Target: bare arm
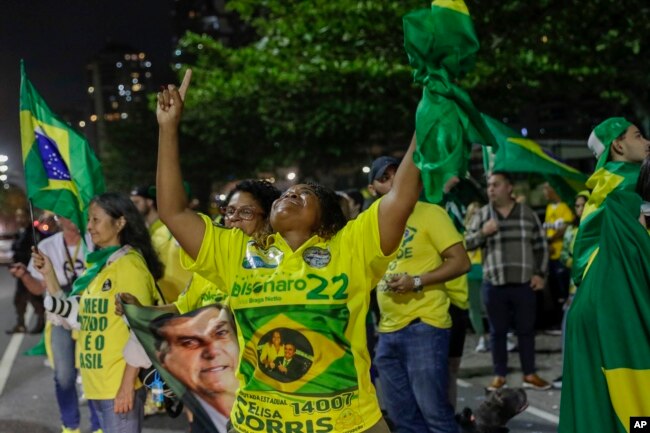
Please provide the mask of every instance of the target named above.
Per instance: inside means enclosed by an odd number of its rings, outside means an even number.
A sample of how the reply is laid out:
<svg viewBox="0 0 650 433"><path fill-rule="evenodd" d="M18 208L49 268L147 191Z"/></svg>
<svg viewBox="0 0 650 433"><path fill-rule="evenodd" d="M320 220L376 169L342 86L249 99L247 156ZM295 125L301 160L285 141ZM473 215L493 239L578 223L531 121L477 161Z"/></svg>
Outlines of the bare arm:
<svg viewBox="0 0 650 433"><path fill-rule="evenodd" d="M395 175L392 188L381 200L378 211L381 250L386 255L394 252L401 242L407 220L413 210L419 196L422 185L420 175L420 171L413 162L413 155L416 144L416 138L414 134L409 147Z"/></svg>
<svg viewBox="0 0 650 433"><path fill-rule="evenodd" d="M135 381L140 368L131 366L127 362L120 386L114 402L114 413L128 413L133 407L134 401Z"/></svg>
<svg viewBox="0 0 650 433"><path fill-rule="evenodd" d="M441 254L443 261L441 265L435 269L420 275L422 285L426 286L443 283L454 279L468 272L471 266L467 253L461 241L445 249ZM414 275L403 275L387 283L391 288L401 293L413 290L415 288Z"/></svg>
<svg viewBox="0 0 650 433"><path fill-rule="evenodd" d="M115 308L115 314L119 316L124 315L124 309L122 303L131 304L135 305L141 308L146 308L153 309L157 311L168 313L179 314L179 312L175 304L168 304L157 306L150 306L144 307L139 301L136 297L129 293L126 292L116 293Z"/></svg>
<svg viewBox="0 0 650 433"><path fill-rule="evenodd" d="M193 259L197 258L205 232L205 225L201 218L195 213L187 208L187 197L182 182L179 153L179 136L178 131L183 108L183 103L191 78L191 70L188 69L179 90L171 85L158 94L157 115L159 126L159 141L157 175L156 179L158 212L161 219L170 230L175 238L183 248Z"/></svg>
<svg viewBox="0 0 650 433"><path fill-rule="evenodd" d="M60 286L51 262L48 256L42 253L32 246L32 260L35 268L43 277L45 286L49 294L53 297L57 297L62 296L63 292Z"/></svg>
<svg viewBox="0 0 650 433"><path fill-rule="evenodd" d="M16 278L21 280L30 293L37 295L43 295L46 291L46 286L44 281L34 278L27 270L26 266L21 263L17 263L9 268L10 273Z"/></svg>
<svg viewBox="0 0 650 433"><path fill-rule="evenodd" d="M481 247L485 244L486 238L482 231L481 213L479 210L472 218L468 227L465 235L466 245L466 249L471 251L477 249Z"/></svg>

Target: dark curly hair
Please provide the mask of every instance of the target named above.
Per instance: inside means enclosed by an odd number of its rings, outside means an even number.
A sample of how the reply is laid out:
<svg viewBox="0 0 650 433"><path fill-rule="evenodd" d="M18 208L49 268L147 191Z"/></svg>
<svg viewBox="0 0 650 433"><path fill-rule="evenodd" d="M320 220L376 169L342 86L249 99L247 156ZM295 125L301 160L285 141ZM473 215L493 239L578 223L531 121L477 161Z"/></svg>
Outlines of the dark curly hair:
<svg viewBox="0 0 650 433"><path fill-rule="evenodd" d="M314 191L319 201L321 209L321 218L320 225L316 231L317 235L324 239L330 239L347 224L347 220L342 211L339 197L336 192L322 185L312 182L305 183Z"/></svg>
<svg viewBox="0 0 650 433"><path fill-rule="evenodd" d="M235 193L240 192L250 193L260 206L264 214L264 218L268 218L274 201L280 197L280 191L269 182L265 180L248 179L237 183L233 189L228 194L224 202L227 206Z"/></svg>
<svg viewBox="0 0 650 433"><path fill-rule="evenodd" d="M109 192L97 196L92 199L91 204L96 204L102 208L110 217L117 219L123 216L126 221L124 228L120 231L119 236L120 245L123 246L127 244L136 249L143 255L148 268L155 280L161 279L164 271L164 268L152 246L151 238L144 221L142 217L128 195L120 193Z"/></svg>
<svg viewBox="0 0 650 433"><path fill-rule="evenodd" d="M267 237L273 232L269 222L269 217L274 201L279 198L281 194L279 190L269 182L265 180L248 179L240 182L229 192L224 202L226 206L228 206L234 194L238 192L243 192L251 194L255 200L260 205L265 223L264 228L252 235L253 240L259 245L263 245Z"/></svg>

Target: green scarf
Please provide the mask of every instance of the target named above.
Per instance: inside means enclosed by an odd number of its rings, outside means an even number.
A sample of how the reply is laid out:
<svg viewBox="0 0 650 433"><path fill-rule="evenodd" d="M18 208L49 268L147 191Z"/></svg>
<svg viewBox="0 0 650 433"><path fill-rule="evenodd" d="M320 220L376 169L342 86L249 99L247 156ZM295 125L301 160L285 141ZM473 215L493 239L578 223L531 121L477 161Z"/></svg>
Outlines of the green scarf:
<svg viewBox="0 0 650 433"><path fill-rule="evenodd" d="M87 269L80 277L74 281L72 290L69 296L79 295L87 288L90 283L97 275L101 271L112 254L121 248L120 246L110 246L88 254L86 255Z"/></svg>

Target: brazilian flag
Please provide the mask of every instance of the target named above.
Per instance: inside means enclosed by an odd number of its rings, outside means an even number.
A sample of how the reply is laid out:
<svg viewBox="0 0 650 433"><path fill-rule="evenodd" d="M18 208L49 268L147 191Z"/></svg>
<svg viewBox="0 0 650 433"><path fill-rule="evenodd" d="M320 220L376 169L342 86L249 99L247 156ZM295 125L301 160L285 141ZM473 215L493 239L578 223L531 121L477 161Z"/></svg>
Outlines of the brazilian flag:
<svg viewBox="0 0 650 433"><path fill-rule="evenodd" d="M84 233L86 226L86 208L93 197L104 192L104 180L100 164L85 138L56 116L50 109L27 78L24 66L21 61L20 117L22 152L26 181L27 194L33 205L70 219Z"/></svg>
<svg viewBox="0 0 650 433"><path fill-rule="evenodd" d="M358 389L358 384L351 344L346 335L346 329L349 322L349 311L346 305L285 305L243 309L239 309L234 312L241 340L246 341L240 365L240 372L244 377L245 391L268 391L279 390L285 393L301 396L329 396ZM303 375L293 381L285 381L263 370L259 364L259 353L265 336L270 336L274 330L279 330L283 336L283 343L292 342L307 365Z"/></svg>
<svg viewBox="0 0 650 433"><path fill-rule="evenodd" d="M603 204L608 195L614 191L635 191L641 165L632 163L609 161L589 178L586 185L592 192L583 212L579 228L575 240L573 254L572 278L576 286L580 285L591 262L597 253L603 227Z"/></svg>
<svg viewBox="0 0 650 433"><path fill-rule="evenodd" d="M442 202L443 186L453 175L463 177L467 171L472 144L479 143L496 147L497 143L468 94L456 84L457 80L473 68L479 44L468 9L463 0L435 0L430 9L413 11L403 18L405 48L413 71L414 81L423 86L423 95L416 112L416 134L417 146L414 156L414 162L421 171L426 202L434 203Z"/></svg>
<svg viewBox="0 0 650 433"><path fill-rule="evenodd" d="M630 416L648 416L650 412L650 286L650 236L638 220L641 199L637 194L621 190L610 193L599 207L600 229L600 249L576 294L568 315L559 433L590 433L595 432L620 433L629 432Z"/></svg>
<svg viewBox="0 0 650 433"><path fill-rule="evenodd" d="M499 147L491 151L484 147L483 151L484 163L486 172L500 171L526 173L539 173L553 187L563 201L572 204L578 192L585 190L586 175L579 171L563 163L544 151L538 143L522 136L504 124L484 114L484 119L488 127L497 140Z"/></svg>

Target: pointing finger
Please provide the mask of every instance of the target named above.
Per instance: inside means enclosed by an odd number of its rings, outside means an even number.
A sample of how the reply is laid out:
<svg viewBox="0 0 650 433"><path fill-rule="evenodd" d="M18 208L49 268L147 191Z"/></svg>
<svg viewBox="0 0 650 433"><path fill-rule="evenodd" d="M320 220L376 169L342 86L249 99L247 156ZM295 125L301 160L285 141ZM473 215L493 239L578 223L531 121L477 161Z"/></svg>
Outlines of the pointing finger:
<svg viewBox="0 0 650 433"><path fill-rule="evenodd" d="M189 67L186 71L179 90L180 95L183 100L185 99L185 96L190 84L192 75L192 71Z"/></svg>

